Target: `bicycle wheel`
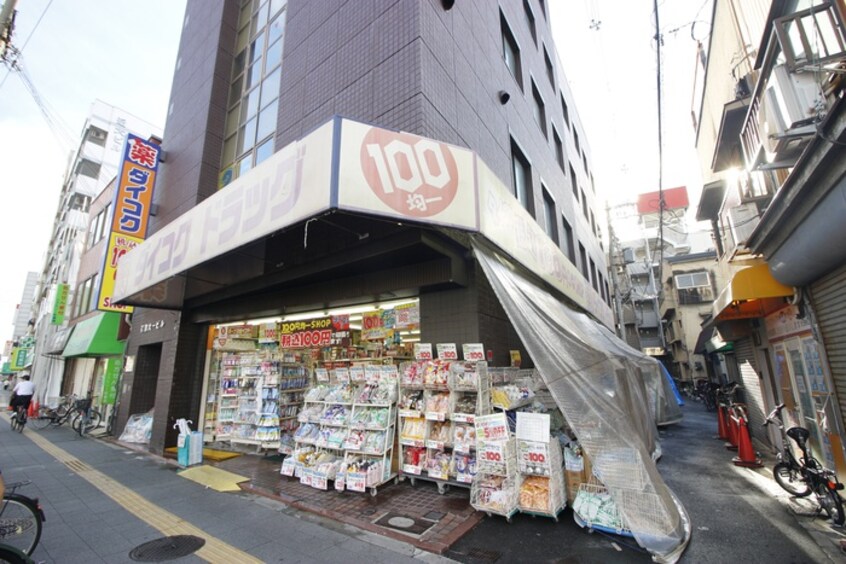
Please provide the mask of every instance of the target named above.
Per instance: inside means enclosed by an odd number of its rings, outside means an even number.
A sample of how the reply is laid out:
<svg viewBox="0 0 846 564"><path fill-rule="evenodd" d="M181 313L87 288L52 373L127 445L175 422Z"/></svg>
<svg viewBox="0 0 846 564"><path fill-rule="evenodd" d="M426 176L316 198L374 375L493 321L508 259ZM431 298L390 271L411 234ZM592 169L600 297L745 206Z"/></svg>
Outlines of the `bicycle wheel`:
<svg viewBox="0 0 846 564"><path fill-rule="evenodd" d="M90 432L100 427L102 423L102 414L98 411L92 408L89 412L89 429L85 432Z"/></svg>
<svg viewBox="0 0 846 564"><path fill-rule="evenodd" d="M824 486L820 487L825 489L825 493L819 496L819 501L822 509L831 520L834 525L842 526L846 520L846 514L844 514L843 501L837 492L829 489Z"/></svg>
<svg viewBox="0 0 846 564"><path fill-rule="evenodd" d="M10 546L0 544L0 563L17 564L31 564L35 561L31 559L23 552Z"/></svg>
<svg viewBox="0 0 846 564"><path fill-rule="evenodd" d="M785 462L779 462L773 468L773 473L775 481L787 492L797 497L803 497L807 496L811 493L811 489L803 479L798 469Z"/></svg>
<svg viewBox="0 0 846 564"><path fill-rule="evenodd" d="M45 408L41 408L38 415L30 419L29 423L31 427L37 430L41 430L45 428L51 424L54 420L52 413L49 409Z"/></svg>
<svg viewBox="0 0 846 564"><path fill-rule="evenodd" d="M33 552L40 539L42 528L42 523L37 509L29 498L16 494L6 494L3 499L3 506L0 512L0 543L11 546L29 555Z"/></svg>

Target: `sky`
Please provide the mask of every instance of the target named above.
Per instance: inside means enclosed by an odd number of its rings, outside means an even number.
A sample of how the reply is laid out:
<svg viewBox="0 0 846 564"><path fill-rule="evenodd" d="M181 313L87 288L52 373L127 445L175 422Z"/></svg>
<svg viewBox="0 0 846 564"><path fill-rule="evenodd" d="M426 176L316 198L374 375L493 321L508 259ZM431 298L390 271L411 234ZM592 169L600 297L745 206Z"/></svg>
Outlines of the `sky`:
<svg viewBox="0 0 846 564"><path fill-rule="evenodd" d="M163 128L186 0L18 0L14 43L22 52L21 64L55 124L51 129L18 73L0 67L0 183L4 195L0 209L0 252L5 260L0 278L0 344L11 337L15 309L21 298L27 271L41 272L65 171L73 146L56 140L63 135L77 143L92 103L98 98ZM592 153L592 164L598 193L615 204L635 199L636 194L658 190L656 67L652 0L546 0L557 49ZM690 112L696 42L691 37L691 21L695 38L707 38L712 0L663 0L659 7L663 43L664 188L687 185L694 211L701 183L693 147L694 140Z"/></svg>
<svg viewBox="0 0 846 564"><path fill-rule="evenodd" d="M653 0L546 0L550 10L550 23L559 56L591 149L593 169L598 191L612 206L636 199L637 194L657 191L659 186L658 119L658 85ZM661 51L663 178L661 184L664 189L687 186L690 202L687 218L691 229L699 229L694 217L702 183L695 148L695 136L691 115L697 40L707 43L713 0L661 0L658 7L659 23L663 40Z"/></svg>
<svg viewBox="0 0 846 564"><path fill-rule="evenodd" d="M0 250L3 259L0 274L0 344L11 338L16 307L21 299L27 272L41 272L68 161L78 142L92 103L97 99L118 107L162 128L164 124L186 0L146 0L139 2L108 0L18 0L13 44L22 52L22 66L42 102L49 109L57 131L66 130L65 134L54 134L18 73L9 73L8 67L0 66L0 185L3 195L0 207ZM56 139L69 136L76 145L63 144Z"/></svg>

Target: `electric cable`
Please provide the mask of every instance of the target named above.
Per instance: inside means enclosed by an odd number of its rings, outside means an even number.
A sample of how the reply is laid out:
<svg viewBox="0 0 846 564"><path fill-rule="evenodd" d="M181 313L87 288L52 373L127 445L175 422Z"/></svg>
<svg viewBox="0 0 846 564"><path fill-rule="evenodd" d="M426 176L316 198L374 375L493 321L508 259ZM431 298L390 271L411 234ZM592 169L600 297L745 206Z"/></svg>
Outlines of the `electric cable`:
<svg viewBox="0 0 846 564"><path fill-rule="evenodd" d="M52 4L53 0L50 0L42 12L33 28L28 35L23 44L22 47L13 51L16 55L15 59L10 62L4 58L4 62L10 67L6 74L0 82L0 89L2 87L8 77L14 69L15 60L20 57L23 51L38 28L45 15Z"/></svg>

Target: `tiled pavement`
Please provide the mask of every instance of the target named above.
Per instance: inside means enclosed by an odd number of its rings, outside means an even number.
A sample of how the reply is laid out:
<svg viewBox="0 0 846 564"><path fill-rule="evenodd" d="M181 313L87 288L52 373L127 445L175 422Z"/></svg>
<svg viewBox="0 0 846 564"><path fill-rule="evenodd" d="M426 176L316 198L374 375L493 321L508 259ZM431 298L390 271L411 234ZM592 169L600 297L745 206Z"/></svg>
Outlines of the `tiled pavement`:
<svg viewBox="0 0 846 564"><path fill-rule="evenodd" d="M441 555L455 542L482 520L483 514L474 510L469 503L469 488L451 487L440 496L436 484L417 479L413 487L407 479L396 483L391 482L380 487L375 497L368 493L324 491L301 484L297 479L280 475L280 462L274 457L269 458L253 455L242 456L217 463L218 467L250 478L249 482L241 484L243 490L279 500L290 506L336 520L356 527L400 540ZM421 527L429 527L421 534L416 534L377 524L380 519L389 513L413 519Z"/></svg>

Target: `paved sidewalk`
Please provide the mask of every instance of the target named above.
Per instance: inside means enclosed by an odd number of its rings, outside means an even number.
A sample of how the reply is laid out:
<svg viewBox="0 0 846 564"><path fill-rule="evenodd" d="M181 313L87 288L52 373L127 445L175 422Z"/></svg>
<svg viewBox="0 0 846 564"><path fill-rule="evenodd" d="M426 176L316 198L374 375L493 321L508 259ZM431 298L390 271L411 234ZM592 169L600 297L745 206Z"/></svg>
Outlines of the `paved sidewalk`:
<svg viewBox="0 0 846 564"><path fill-rule="evenodd" d="M160 458L136 452L98 440L80 438L67 427L51 428L38 432L26 429L23 435L11 432L5 412L0 421L0 467L7 482L33 481L21 492L40 499L47 518L41 541L33 556L36 561L65 563L130 562L129 552L140 544L172 534L177 534L186 527L196 527L208 544L214 542L240 550L263 562L358 562L379 563L450 562L445 559L410 545L312 515L302 513L279 502L246 493L220 493L178 476L175 466ZM201 552L174 562L224 561L214 557L200 558ZM100 487L104 484L116 484L115 491ZM45 441L48 452L36 443Z"/></svg>

